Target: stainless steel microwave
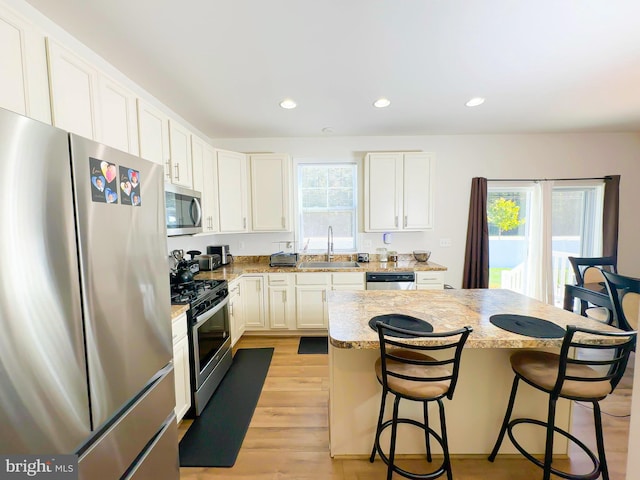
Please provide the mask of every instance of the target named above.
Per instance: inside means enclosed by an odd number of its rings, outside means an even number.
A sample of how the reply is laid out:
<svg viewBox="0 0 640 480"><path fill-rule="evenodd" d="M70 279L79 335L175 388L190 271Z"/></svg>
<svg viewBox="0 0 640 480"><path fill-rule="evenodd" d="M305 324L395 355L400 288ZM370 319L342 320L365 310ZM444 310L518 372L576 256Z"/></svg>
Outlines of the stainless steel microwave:
<svg viewBox="0 0 640 480"><path fill-rule="evenodd" d="M166 220L167 236L196 234L202 232L202 224L201 193L196 191L170 184L165 184L165 198Z"/></svg>

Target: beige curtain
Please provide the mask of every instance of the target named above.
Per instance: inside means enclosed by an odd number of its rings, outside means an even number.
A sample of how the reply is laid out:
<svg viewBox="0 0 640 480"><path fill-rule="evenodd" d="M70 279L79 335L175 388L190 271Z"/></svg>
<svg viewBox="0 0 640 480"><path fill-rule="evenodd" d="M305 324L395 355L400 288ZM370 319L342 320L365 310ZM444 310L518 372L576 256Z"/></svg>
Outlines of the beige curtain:
<svg viewBox="0 0 640 480"><path fill-rule="evenodd" d="M472 181L466 245L462 287L466 289L481 288L488 288L489 284L489 238L487 214L487 179L483 177L474 177Z"/></svg>

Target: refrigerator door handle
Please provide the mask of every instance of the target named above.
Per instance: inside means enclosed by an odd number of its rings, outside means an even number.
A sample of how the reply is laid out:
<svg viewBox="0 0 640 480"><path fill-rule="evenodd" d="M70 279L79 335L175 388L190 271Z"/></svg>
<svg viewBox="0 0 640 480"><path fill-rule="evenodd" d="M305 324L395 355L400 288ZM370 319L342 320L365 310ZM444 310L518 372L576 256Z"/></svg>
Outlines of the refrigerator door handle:
<svg viewBox="0 0 640 480"><path fill-rule="evenodd" d="M201 224L202 213L201 206L198 200L199 199L193 198L192 201L190 210L190 214L195 226L200 226ZM194 217L194 209L196 214Z"/></svg>

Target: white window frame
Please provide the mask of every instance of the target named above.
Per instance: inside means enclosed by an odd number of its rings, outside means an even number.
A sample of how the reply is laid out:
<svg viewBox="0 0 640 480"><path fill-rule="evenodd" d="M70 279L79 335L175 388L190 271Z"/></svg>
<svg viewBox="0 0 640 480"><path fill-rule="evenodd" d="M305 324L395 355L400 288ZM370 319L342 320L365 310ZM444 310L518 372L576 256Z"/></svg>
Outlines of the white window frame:
<svg viewBox="0 0 640 480"><path fill-rule="evenodd" d="M358 232L359 218L359 205L360 169L358 163L352 160L332 159L323 160L321 159L294 159L293 163L294 167L294 213L295 223L294 228L295 234L295 244L299 253L308 254L315 254L326 253L326 249L309 249L305 250L304 239L302 233L302 212L300 202L299 167L306 165L313 165L328 166L332 165L339 166L345 165L352 166L356 177L354 183L353 232L353 249L341 249L335 248L334 253L353 253L358 251L358 246L359 236Z"/></svg>

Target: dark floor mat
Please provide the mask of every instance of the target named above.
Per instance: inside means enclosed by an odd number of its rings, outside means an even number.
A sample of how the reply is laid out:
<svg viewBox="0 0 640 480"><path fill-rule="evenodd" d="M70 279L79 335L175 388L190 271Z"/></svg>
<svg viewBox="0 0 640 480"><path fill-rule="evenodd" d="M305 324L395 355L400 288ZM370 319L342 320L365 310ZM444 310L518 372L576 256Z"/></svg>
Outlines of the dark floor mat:
<svg viewBox="0 0 640 480"><path fill-rule="evenodd" d="M259 348L255 349L239 349L234 356L232 365L201 415L196 418L180 442L180 465L184 467L232 467L235 462L263 387L273 353L274 348Z"/></svg>
<svg viewBox="0 0 640 480"><path fill-rule="evenodd" d="M301 337L299 343L298 354L328 354L328 337Z"/></svg>

